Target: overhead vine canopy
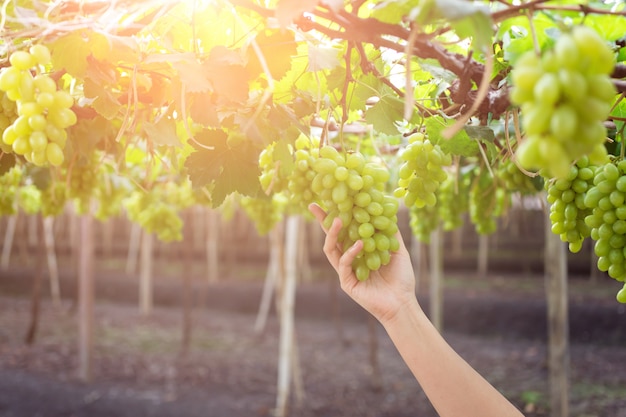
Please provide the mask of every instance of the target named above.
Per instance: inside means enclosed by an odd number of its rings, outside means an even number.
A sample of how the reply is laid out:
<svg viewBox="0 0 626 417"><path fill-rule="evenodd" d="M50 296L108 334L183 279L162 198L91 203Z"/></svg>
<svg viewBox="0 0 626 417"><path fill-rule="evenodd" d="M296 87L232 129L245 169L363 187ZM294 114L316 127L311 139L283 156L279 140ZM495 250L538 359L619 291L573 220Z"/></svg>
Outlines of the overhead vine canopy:
<svg viewBox="0 0 626 417"><path fill-rule="evenodd" d="M4 0L1 10L0 89L3 93L1 124L0 186L13 192L0 199L0 214L11 214L37 190L45 214L59 213L67 197L79 203L79 211L86 212L94 199L100 202L95 214L104 219L125 205L130 217L151 231L171 230L160 237L166 240L181 238L176 210L198 202L220 206L230 194L260 197L280 191L279 182L298 166L294 151L310 148L296 142L303 137L346 151L374 155L386 164L392 179L408 174L393 163L418 133L453 161L457 179L441 188L467 194L480 188L468 202L477 216L492 217L502 212L496 200L482 198L491 189L505 189L503 177L521 171L528 176L510 187L536 191L540 178L549 184L577 179L569 170L575 161L581 169L606 163L608 154L620 161L626 106L622 100L626 85L626 13L622 1L542 0L521 1L409 0L327 0L43 1ZM590 232L571 226L594 209L583 205L581 195L576 215L554 214L555 231L576 248ZM408 200L433 202L438 183ZM490 233L494 227L487 218L479 232ZM414 182L397 196L421 187ZM469 172L473 179L463 182L458 175ZM439 205L451 198L438 195Z"/></svg>

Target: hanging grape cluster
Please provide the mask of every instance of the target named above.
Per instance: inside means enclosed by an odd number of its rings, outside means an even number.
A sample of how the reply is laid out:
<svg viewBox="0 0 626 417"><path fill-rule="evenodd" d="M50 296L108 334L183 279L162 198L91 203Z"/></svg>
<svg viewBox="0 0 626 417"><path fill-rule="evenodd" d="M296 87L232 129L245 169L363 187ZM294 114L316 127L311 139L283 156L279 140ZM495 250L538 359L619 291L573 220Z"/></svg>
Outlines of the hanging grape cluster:
<svg viewBox="0 0 626 417"><path fill-rule="evenodd" d="M398 176L398 186L394 192L394 196L398 198L404 198L405 205L409 208L415 205L419 207L436 205L436 192L440 185L447 177L444 167L451 164L451 157L442 151L438 145L434 145L421 133L416 133L409 138L409 143L400 156L403 162L399 169Z"/></svg>
<svg viewBox="0 0 626 417"><path fill-rule="evenodd" d="M283 217L288 201L284 194L280 193L276 193L269 197L256 198L243 195L240 199L240 204L247 216L252 220L259 235L263 236L270 232L274 227Z"/></svg>
<svg viewBox="0 0 626 417"><path fill-rule="evenodd" d="M156 185L147 192L142 190L134 191L123 203L129 219L133 222L139 224L147 233L155 233L158 239L164 242L178 241L182 240L183 221L179 213L181 208L185 206L187 197L186 192L179 192L176 188L164 187L160 185Z"/></svg>
<svg viewBox="0 0 626 417"><path fill-rule="evenodd" d="M358 240L363 240L363 249L352 265L358 280L367 280L370 274L389 262L390 252L398 249L399 243L395 236L398 230L397 221L398 204L396 199L383 193L390 175L386 169L376 163L366 161L362 154L356 152L347 154L339 153L334 147L327 145L320 149L319 156L314 162L312 167L316 174L312 182L312 189L323 207L327 210L327 216L324 221L324 226L328 228L337 216L342 220L342 227L339 237L339 242L345 250Z"/></svg>
<svg viewBox="0 0 626 417"><path fill-rule="evenodd" d="M67 200L67 190L66 183L61 181L51 181L49 185L41 192L41 212L44 217L60 215L64 211Z"/></svg>
<svg viewBox="0 0 626 417"><path fill-rule="evenodd" d="M510 194L504 189L498 186L497 181L488 170L484 169L476 168L477 172L472 182L469 192L469 206L470 220L474 225L475 229L478 234L487 235L495 232L497 228L497 218L503 215L509 204Z"/></svg>
<svg viewBox="0 0 626 417"><path fill-rule="evenodd" d="M552 232L560 236L561 240L569 243L569 248L572 253L579 253L585 238L589 237L591 230L585 222L586 216L592 212L585 204L585 195L592 186L596 167L589 164L589 158L583 157L573 165L565 178L555 179L544 183L548 194L547 199L550 204L550 219Z"/></svg>
<svg viewBox="0 0 626 417"><path fill-rule="evenodd" d="M315 176L315 172L312 168L316 160L319 156L319 139L315 138L308 138L301 136L295 141L295 166L289 175L287 180L288 182L287 186L290 206L297 212L302 213L308 213L308 206L315 201L315 194L312 189L312 183Z"/></svg>
<svg viewBox="0 0 626 417"><path fill-rule="evenodd" d="M69 176L67 193L69 199L73 200L77 214L84 214L89 212L92 198L94 195L99 183L99 175L101 163L97 153L92 153L87 157L77 160L68 171Z"/></svg>
<svg viewBox="0 0 626 417"><path fill-rule="evenodd" d="M17 209L16 200L16 194L19 188L20 183L22 179L22 171L20 167L15 166L1 176L0 174L0 216L15 214Z"/></svg>
<svg viewBox="0 0 626 417"><path fill-rule="evenodd" d="M539 191L532 177L523 172L514 161L510 159L505 159L499 164L495 174L499 179L503 187L510 192L519 192L520 194L527 195L534 194Z"/></svg>
<svg viewBox="0 0 626 417"><path fill-rule="evenodd" d="M17 107L14 101L10 100L4 92L0 96L0 131L3 132L9 127L10 127L17 118ZM0 140L0 150L4 153L13 153L12 146L4 142L4 140Z"/></svg>
<svg viewBox="0 0 626 417"><path fill-rule="evenodd" d="M0 89L6 93L6 97L17 104L17 117L3 132L1 142L12 147L13 152L24 156L27 161L38 166L50 165L59 166L64 162L64 149L68 134L65 129L75 124L77 119L71 108L74 103L72 96L64 90L59 90L56 83L45 71L45 66L51 62L50 51L44 45L33 45L29 51L16 51L11 54L9 60L11 65L3 69L0 75Z"/></svg>
<svg viewBox="0 0 626 417"><path fill-rule="evenodd" d="M33 215L39 212L41 208L41 192L36 186L32 184L27 184L29 185L24 185L19 188L16 195L18 206L25 214L29 215Z"/></svg>
<svg viewBox="0 0 626 417"><path fill-rule="evenodd" d="M613 53L605 42L593 29L583 26L577 26L561 34L552 49L545 51L541 57L533 52L528 52L520 58L511 74L512 83L511 102L521 106L523 128L526 136L517 150L517 157L524 168L543 170L546 177L564 177L568 175L570 163L585 155L589 155L593 164L605 163L607 154L604 144L607 133L603 123L608 115L616 92L610 77L614 64Z"/></svg>

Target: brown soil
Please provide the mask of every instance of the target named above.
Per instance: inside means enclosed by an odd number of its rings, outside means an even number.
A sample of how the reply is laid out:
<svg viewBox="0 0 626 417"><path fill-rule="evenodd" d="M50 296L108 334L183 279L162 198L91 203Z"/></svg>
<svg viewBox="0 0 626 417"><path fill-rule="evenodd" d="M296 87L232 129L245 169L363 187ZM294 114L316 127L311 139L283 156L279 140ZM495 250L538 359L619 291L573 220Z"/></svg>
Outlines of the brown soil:
<svg viewBox="0 0 626 417"><path fill-rule="evenodd" d="M0 417L121 417L270 416L275 405L277 372L279 324L273 311L261 335L253 331L261 290L261 283L227 280L207 288L203 303L194 309L192 344L187 356L180 353L182 310L177 306L180 281L159 279L155 294L157 305L151 317L141 317L136 306L136 281L117 275L98 277L93 382L84 384L77 379L77 318L70 300L65 299L62 309L55 309L47 298L43 300L40 326L34 346L24 346L23 339L30 319L29 280L23 273L2 274L0 281L0 335ZM302 417L374 417L437 416L380 326L376 325L381 380L376 379L371 365L367 315L325 281L298 286L296 328L304 397L290 399L290 415ZM444 336L463 357L529 416L547 416L548 397L545 332L545 302L538 294L491 290L447 289ZM626 417L626 310L612 300L578 296L571 299L571 416L582 417L601 416ZM71 282L64 282L64 292L73 293ZM424 308L428 308L427 299L419 294Z"/></svg>

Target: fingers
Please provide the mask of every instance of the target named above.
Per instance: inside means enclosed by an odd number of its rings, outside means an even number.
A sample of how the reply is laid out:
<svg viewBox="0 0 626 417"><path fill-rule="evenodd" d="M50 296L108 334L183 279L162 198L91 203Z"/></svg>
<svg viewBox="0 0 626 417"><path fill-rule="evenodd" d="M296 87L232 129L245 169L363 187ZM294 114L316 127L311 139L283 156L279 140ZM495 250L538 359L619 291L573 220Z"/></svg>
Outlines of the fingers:
<svg viewBox="0 0 626 417"><path fill-rule="evenodd" d="M323 250L330 262L333 267L337 270L339 264L339 260L342 254L337 242L339 233L341 229L341 221L339 218L335 218L332 223L330 228L326 232L326 237L324 243Z"/></svg>
<svg viewBox="0 0 626 417"><path fill-rule="evenodd" d="M339 259L338 265L336 269L341 280L344 281L349 277L356 279L352 267L353 261L363 248L363 243L361 240L357 240L350 248L348 248L345 252Z"/></svg>
<svg viewBox="0 0 626 417"><path fill-rule="evenodd" d="M326 213L318 204L314 203L313 203L309 205L309 209L310 211L314 216L324 231L327 232L327 230L323 227L323 223L325 216L326 218Z"/></svg>

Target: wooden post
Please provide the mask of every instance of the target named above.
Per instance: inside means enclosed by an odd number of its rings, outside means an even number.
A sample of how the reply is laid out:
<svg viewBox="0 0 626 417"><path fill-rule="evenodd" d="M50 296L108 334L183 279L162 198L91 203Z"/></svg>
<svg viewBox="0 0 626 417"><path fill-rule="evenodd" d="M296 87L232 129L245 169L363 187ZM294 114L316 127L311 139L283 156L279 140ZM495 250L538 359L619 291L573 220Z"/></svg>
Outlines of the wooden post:
<svg viewBox="0 0 626 417"><path fill-rule="evenodd" d="M153 302L152 287L152 272L153 238L152 234L142 230L140 251L141 253L140 272L139 295L139 301L141 314L147 316L151 314Z"/></svg>
<svg viewBox="0 0 626 417"><path fill-rule="evenodd" d="M275 290L277 278L281 275L283 269L280 264L282 258L281 254L283 250L283 237L284 231L283 222L279 222L270 232L269 237L270 250L268 266L264 283L259 309L255 323L254 330L255 334L260 334L265 327L271 304L272 296ZM282 282L282 276L278 279Z"/></svg>
<svg viewBox="0 0 626 417"><path fill-rule="evenodd" d="M442 233L441 228L437 228L431 235L429 248L430 284L430 318L436 329L440 332L443 330L443 274L442 237Z"/></svg>
<svg viewBox="0 0 626 417"><path fill-rule="evenodd" d="M2 270L7 270L9 266L10 256L16 229L18 215L17 213L8 218L7 227L4 238L2 254L0 265Z"/></svg>
<svg viewBox="0 0 626 417"><path fill-rule="evenodd" d="M53 234L54 224L54 217L43 217L43 234L49 274L51 297L53 305L58 309L61 305L61 300L59 276L58 266L55 251L54 232Z"/></svg>
<svg viewBox="0 0 626 417"><path fill-rule="evenodd" d="M92 378L93 327L94 293L94 253L93 220L89 213L80 217L80 249L78 270L79 280L78 298L79 310L78 318L79 324L79 348L79 378L84 381L89 382Z"/></svg>
<svg viewBox="0 0 626 417"><path fill-rule="evenodd" d="M207 266L207 282L212 283L217 282L219 278L219 249L218 245L219 237L219 223L218 214L215 209L206 209L206 244Z"/></svg>
<svg viewBox="0 0 626 417"><path fill-rule="evenodd" d="M545 213L545 282L547 302L548 340L548 358L551 413L551 417L569 417L569 370L570 364L568 322L568 296L566 250L565 245L556 234L552 233L547 209Z"/></svg>
<svg viewBox="0 0 626 417"><path fill-rule="evenodd" d="M285 279L281 294L279 351L277 396L276 417L286 417L292 372L291 365L293 364L294 356L295 333L294 330L294 310L297 270L297 248L299 228L299 221L298 217L293 215L286 218L285 252Z"/></svg>
<svg viewBox="0 0 626 417"><path fill-rule="evenodd" d="M139 250L141 233L141 229L139 225L135 223L131 223L130 226L131 229L130 232L128 250L126 268L126 273L129 275L133 274L137 269L137 257Z"/></svg>
<svg viewBox="0 0 626 417"><path fill-rule="evenodd" d="M479 238L478 258L477 263L477 273L480 278L486 278L488 270L488 264L489 242L489 236L484 234L479 234L478 238Z"/></svg>

